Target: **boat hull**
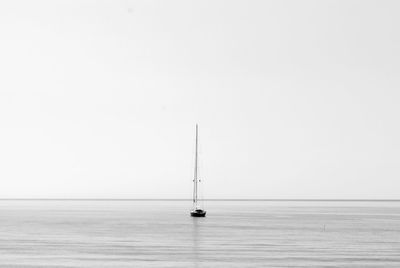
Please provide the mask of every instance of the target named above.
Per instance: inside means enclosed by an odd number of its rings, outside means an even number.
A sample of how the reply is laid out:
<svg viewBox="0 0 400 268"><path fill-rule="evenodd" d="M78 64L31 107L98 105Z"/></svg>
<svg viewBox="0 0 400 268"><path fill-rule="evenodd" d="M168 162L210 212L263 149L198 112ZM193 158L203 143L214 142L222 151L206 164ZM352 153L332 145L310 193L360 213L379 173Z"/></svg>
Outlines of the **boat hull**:
<svg viewBox="0 0 400 268"><path fill-rule="evenodd" d="M190 214L192 217L205 217L206 215L206 211L191 211Z"/></svg>

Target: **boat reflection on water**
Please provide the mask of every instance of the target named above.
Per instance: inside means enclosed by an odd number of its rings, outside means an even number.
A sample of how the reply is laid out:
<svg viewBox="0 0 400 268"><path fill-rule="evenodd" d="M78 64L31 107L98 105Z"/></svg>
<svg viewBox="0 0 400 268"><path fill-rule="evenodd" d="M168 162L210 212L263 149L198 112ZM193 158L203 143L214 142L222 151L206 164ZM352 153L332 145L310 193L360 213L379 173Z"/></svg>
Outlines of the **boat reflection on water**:
<svg viewBox="0 0 400 268"><path fill-rule="evenodd" d="M197 267L202 267L202 261L204 261L204 256L202 253L204 250L204 240L203 242L204 235L204 228L203 224L205 223L204 220L195 218L197 219L192 218L192 244L193 242L192 250L192 254L193 266L191 267L199 268Z"/></svg>

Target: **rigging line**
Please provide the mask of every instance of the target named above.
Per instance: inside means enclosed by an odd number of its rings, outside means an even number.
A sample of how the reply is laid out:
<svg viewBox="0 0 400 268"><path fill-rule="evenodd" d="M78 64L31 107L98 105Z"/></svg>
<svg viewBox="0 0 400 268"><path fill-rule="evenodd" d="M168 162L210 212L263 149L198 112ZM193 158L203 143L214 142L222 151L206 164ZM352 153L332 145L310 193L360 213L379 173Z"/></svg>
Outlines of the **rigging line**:
<svg viewBox="0 0 400 268"><path fill-rule="evenodd" d="M194 206L197 207L197 203L198 195L197 197L198 185L198 177L197 179L198 173L198 126L196 123L196 128L195 150L195 160L194 177L194 194L193 198Z"/></svg>

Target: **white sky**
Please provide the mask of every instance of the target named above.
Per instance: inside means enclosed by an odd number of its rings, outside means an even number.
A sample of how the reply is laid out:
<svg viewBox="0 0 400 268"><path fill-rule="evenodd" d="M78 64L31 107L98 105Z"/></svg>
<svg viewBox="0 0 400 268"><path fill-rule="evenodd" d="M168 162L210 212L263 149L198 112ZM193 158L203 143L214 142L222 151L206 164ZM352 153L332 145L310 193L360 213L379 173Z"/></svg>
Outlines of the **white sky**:
<svg viewBox="0 0 400 268"><path fill-rule="evenodd" d="M190 198L192 189L194 130L195 122L200 124L201 174L205 183L205 198L400 198L400 106L400 25L398 1L114 1L0 1L0 198Z"/></svg>

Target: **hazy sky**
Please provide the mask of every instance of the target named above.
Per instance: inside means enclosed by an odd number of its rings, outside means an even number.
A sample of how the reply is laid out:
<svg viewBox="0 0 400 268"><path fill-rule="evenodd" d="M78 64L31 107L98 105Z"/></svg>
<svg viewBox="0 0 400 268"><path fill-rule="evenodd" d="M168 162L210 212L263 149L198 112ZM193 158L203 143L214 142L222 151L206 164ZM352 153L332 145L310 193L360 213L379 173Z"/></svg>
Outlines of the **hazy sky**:
<svg viewBox="0 0 400 268"><path fill-rule="evenodd" d="M204 181L204 196L210 198L400 198L400 91L400 5L397 1L130 1L1 1L0 9L0 198L190 198L192 191L194 132L195 124L200 123L201 174Z"/></svg>

